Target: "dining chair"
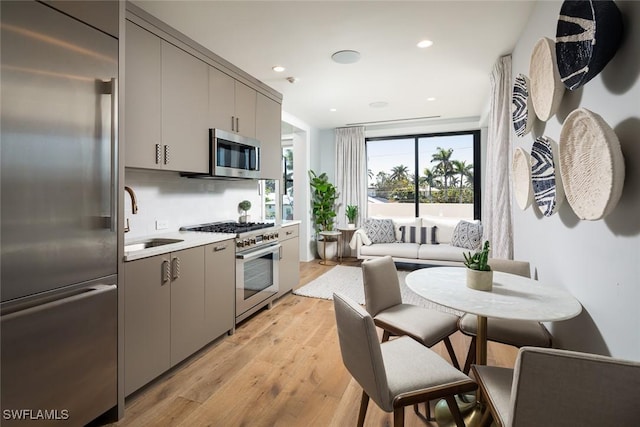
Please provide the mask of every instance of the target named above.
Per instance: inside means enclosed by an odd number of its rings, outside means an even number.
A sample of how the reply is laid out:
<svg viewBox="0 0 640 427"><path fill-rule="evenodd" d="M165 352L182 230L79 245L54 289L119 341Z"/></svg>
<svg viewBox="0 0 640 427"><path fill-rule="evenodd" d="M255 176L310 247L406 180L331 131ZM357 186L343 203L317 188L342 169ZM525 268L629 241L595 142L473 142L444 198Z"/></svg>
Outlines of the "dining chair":
<svg viewBox="0 0 640 427"><path fill-rule="evenodd" d="M564 350L529 347L523 347L519 350L514 369L480 365L473 365L472 370L488 405L480 425L488 426L493 419L499 427L536 427L543 426L566 427L636 426L640 417L640 410L638 404L638 390L640 386L640 362L623 360L605 356Z"/></svg>
<svg viewBox="0 0 640 427"><path fill-rule="evenodd" d="M519 348L525 346L532 346L548 348L553 344L551 335L543 324L535 321L487 318L487 340L514 346ZM475 362L475 350L477 330L477 315L465 314L458 319L458 329L464 334L472 338L463 370L464 374L469 372L471 364ZM505 272L530 278L530 262L522 261L492 258L487 261L493 271Z"/></svg>
<svg viewBox="0 0 640 427"><path fill-rule="evenodd" d="M357 423L358 427L363 426L370 398L385 412L393 412L394 427L404 426L404 407L435 399L443 398L447 401L457 426L461 427L466 426L454 398L456 394L470 392L477 389L477 384L470 378L444 360L436 353L406 336L380 343L375 325L370 314L358 304L341 294L334 293L333 296L340 350L344 365L363 390Z"/></svg>
<svg viewBox="0 0 640 427"><path fill-rule="evenodd" d="M441 341L445 344L453 366L460 370L459 364L449 337L458 330L458 324L459 316L415 305L403 303L397 269L391 256L384 257L367 260L360 264L362 268L366 309L373 318L375 324L383 330L383 342L389 341L390 336L408 336L427 347L431 347Z"/></svg>

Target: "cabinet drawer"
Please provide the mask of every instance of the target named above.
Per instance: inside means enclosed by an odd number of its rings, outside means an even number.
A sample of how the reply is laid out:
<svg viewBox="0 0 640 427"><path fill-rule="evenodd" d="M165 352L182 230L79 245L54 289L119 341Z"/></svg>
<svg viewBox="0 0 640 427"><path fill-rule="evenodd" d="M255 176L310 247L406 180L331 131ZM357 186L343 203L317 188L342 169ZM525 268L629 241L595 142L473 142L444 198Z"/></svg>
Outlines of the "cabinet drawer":
<svg viewBox="0 0 640 427"><path fill-rule="evenodd" d="M295 225L282 227L279 233L279 240L285 240L298 237L299 235L299 226L300 225L296 224Z"/></svg>

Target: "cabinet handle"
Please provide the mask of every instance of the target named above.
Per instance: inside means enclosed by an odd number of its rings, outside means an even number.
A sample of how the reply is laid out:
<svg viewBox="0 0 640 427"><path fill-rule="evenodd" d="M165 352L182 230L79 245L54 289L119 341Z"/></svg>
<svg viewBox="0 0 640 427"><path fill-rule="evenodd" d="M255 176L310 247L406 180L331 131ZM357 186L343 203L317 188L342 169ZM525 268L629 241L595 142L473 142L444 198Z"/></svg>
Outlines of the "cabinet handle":
<svg viewBox="0 0 640 427"><path fill-rule="evenodd" d="M231 130L234 131L235 131L235 118L233 115L231 118Z"/></svg>
<svg viewBox="0 0 640 427"><path fill-rule="evenodd" d="M176 257L172 259L172 280L175 280L179 278L180 274L180 261L178 257Z"/></svg>
<svg viewBox="0 0 640 427"><path fill-rule="evenodd" d="M286 233L285 233L287 236L293 234L293 231L286 231Z"/></svg>
<svg viewBox="0 0 640 427"><path fill-rule="evenodd" d="M283 258L283 250L281 245L279 248L279 260L282 260Z"/></svg>
<svg viewBox="0 0 640 427"><path fill-rule="evenodd" d="M216 246L214 247L214 251L216 252L228 249L226 245L219 245L221 246Z"/></svg>
<svg viewBox="0 0 640 427"><path fill-rule="evenodd" d="M156 164L160 164L161 162L162 151L161 146L160 144L155 144L155 162Z"/></svg>
<svg viewBox="0 0 640 427"><path fill-rule="evenodd" d="M239 123L239 119L240 118L236 117L236 132L240 133L238 132L240 132Z"/></svg>
<svg viewBox="0 0 640 427"><path fill-rule="evenodd" d="M164 163L166 166L169 162L169 153L170 155L169 145L164 145Z"/></svg>
<svg viewBox="0 0 640 427"><path fill-rule="evenodd" d="M170 274L169 261L165 260L162 263L162 283L163 285L169 281L170 279Z"/></svg>

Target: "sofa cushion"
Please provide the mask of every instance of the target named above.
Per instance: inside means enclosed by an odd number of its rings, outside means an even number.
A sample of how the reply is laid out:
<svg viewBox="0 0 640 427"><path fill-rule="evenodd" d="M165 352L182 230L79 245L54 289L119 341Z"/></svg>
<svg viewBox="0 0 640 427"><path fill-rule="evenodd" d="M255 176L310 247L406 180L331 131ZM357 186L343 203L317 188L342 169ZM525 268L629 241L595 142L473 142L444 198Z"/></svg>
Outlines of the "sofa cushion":
<svg viewBox="0 0 640 427"><path fill-rule="evenodd" d="M438 245L420 245L418 252L418 258L424 260L454 261L464 262L464 254L468 251L463 248L452 246L448 244L442 244Z"/></svg>
<svg viewBox="0 0 640 427"><path fill-rule="evenodd" d="M452 238L453 232L456 226L460 220L457 218L451 218L431 216L421 216L421 225L427 227L431 227L436 226L436 238L437 242L441 243L446 244L450 243Z"/></svg>
<svg viewBox="0 0 640 427"><path fill-rule="evenodd" d="M400 226L401 236L400 241L406 243L419 243L426 244L430 242L430 235L432 231L430 227Z"/></svg>
<svg viewBox="0 0 640 427"><path fill-rule="evenodd" d="M392 243L396 241L395 229L392 219L380 219L368 218L365 222L364 229L371 242L375 244L380 243Z"/></svg>
<svg viewBox="0 0 640 427"><path fill-rule="evenodd" d="M362 246L360 249L360 254L367 256L384 256L389 255L396 258L405 258L418 259L418 251L420 246L426 246L415 243L382 243L380 244L375 244L368 246Z"/></svg>
<svg viewBox="0 0 640 427"><path fill-rule="evenodd" d="M465 221L460 221L454 230L451 241L451 245L471 250L478 250L482 243L482 237L483 231L482 224L478 222L477 223L473 223Z"/></svg>

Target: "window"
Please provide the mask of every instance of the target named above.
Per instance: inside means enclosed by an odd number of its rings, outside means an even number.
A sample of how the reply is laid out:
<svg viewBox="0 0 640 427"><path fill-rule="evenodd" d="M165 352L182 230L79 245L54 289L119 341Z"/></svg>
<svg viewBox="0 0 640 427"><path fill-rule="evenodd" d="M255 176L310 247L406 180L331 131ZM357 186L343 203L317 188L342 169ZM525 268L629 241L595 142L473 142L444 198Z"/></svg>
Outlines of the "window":
<svg viewBox="0 0 640 427"><path fill-rule="evenodd" d="M391 137L367 138L368 195L369 199L368 211L370 216L397 217L412 217L426 215L474 219L480 219L479 163L480 149L480 131L475 131L431 134Z"/></svg>

